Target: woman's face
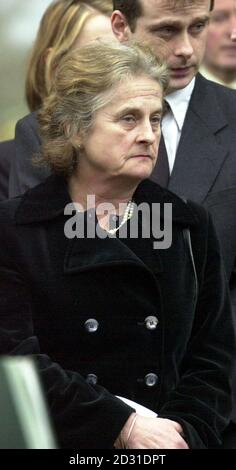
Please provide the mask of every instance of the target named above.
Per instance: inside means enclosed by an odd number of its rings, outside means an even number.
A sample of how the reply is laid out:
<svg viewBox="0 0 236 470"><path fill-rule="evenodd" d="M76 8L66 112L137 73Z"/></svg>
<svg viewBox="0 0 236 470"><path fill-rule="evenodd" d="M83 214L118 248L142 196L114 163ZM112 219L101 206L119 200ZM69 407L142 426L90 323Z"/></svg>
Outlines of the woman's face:
<svg viewBox="0 0 236 470"><path fill-rule="evenodd" d="M79 164L79 174L84 176L88 175L97 178L113 179L122 178L131 179L137 182L149 177L156 163L158 149L160 138L160 123L162 108L162 91L160 85L154 80L143 76L128 79L116 87L112 101L96 113L94 125L84 137L78 136L81 146Z"/></svg>
<svg viewBox="0 0 236 470"><path fill-rule="evenodd" d="M107 15L97 14L87 19L80 33L73 46L73 48L80 47L86 45L91 42L98 39L107 40L105 39L111 40L115 40L115 37L112 31L110 18Z"/></svg>

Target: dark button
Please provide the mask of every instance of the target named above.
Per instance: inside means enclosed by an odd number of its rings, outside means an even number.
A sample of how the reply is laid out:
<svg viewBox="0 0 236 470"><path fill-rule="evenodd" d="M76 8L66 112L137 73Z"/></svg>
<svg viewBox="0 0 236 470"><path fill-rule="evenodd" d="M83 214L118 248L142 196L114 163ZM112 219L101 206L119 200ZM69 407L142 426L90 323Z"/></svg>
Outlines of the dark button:
<svg viewBox="0 0 236 470"><path fill-rule="evenodd" d="M92 385L96 385L98 380L98 377L96 375L91 373L92 374L88 374L86 378L86 382Z"/></svg>
<svg viewBox="0 0 236 470"><path fill-rule="evenodd" d="M149 373L145 376L144 381L145 379L145 383L148 387L152 387L156 385L158 381L158 376L154 373Z"/></svg>
<svg viewBox="0 0 236 470"><path fill-rule="evenodd" d="M158 318L154 316L149 316L145 318L145 324L147 329L150 330L155 330L159 322Z"/></svg>
<svg viewBox="0 0 236 470"><path fill-rule="evenodd" d="M92 333L96 332L98 329L99 324L97 320L92 318L89 318L91 319L86 320L84 324L85 328L87 332Z"/></svg>

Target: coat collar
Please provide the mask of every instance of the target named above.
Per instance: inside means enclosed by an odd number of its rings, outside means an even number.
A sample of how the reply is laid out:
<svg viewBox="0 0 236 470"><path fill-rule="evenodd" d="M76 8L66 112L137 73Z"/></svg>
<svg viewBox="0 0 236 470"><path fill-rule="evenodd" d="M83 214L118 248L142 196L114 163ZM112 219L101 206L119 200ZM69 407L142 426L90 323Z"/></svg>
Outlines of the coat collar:
<svg viewBox="0 0 236 470"><path fill-rule="evenodd" d="M63 213L66 205L72 201L67 190L66 181L62 176L50 175L44 182L27 191L20 199L20 203L16 212L15 219L17 224L28 224L36 222L45 221L52 219Z"/></svg>
<svg viewBox="0 0 236 470"><path fill-rule="evenodd" d="M67 184L64 177L56 175L51 175L41 184L29 190L21 197L15 216L15 222L19 225L47 221L55 218L59 215L64 213L64 209L67 204L72 202L67 189ZM180 198L168 190L162 188L155 183L149 180L143 180L139 185L134 195L134 199L137 205L143 202L164 204L165 203L172 203L173 222L181 224L185 226L194 225L198 224L198 217L189 205Z"/></svg>

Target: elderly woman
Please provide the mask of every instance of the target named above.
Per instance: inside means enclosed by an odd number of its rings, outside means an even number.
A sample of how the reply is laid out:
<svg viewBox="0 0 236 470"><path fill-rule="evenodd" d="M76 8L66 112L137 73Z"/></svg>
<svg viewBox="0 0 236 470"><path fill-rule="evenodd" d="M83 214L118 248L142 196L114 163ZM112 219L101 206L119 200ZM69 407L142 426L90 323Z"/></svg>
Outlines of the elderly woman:
<svg viewBox="0 0 236 470"><path fill-rule="evenodd" d="M99 43L85 47L64 58L57 71L54 93L46 100L39 116L43 142L42 157L52 168L52 175L42 184L28 191L24 196L2 203L0 207L0 312L0 353L12 355L33 355L38 365L60 445L64 447L89 448L205 448L219 446L221 433L228 422L231 405L231 370L235 339L227 289L218 245L208 213L193 203L186 203L178 197L148 180L155 164L159 141L163 94L167 85L166 68L144 47ZM162 245L152 229L149 236L144 236L148 218L142 215L140 207L160 215L161 224L169 227L169 243ZM158 416L142 416L135 404L131 405L117 396L134 401L154 411ZM85 229L82 237L78 226L83 223ZM138 233L131 232L138 221ZM170 207L172 207L172 222L170 227Z"/></svg>

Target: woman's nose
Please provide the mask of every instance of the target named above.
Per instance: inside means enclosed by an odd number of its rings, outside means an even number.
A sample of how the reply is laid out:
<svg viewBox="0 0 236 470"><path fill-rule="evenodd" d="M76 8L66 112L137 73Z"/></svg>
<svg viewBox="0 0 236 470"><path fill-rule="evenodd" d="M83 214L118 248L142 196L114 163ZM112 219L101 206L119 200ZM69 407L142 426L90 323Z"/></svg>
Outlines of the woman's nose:
<svg viewBox="0 0 236 470"><path fill-rule="evenodd" d="M141 125L140 126L138 132L138 141L140 142L144 142L148 144L150 144L154 143L156 138L156 134L152 127L151 123L149 121L148 123L144 123Z"/></svg>

